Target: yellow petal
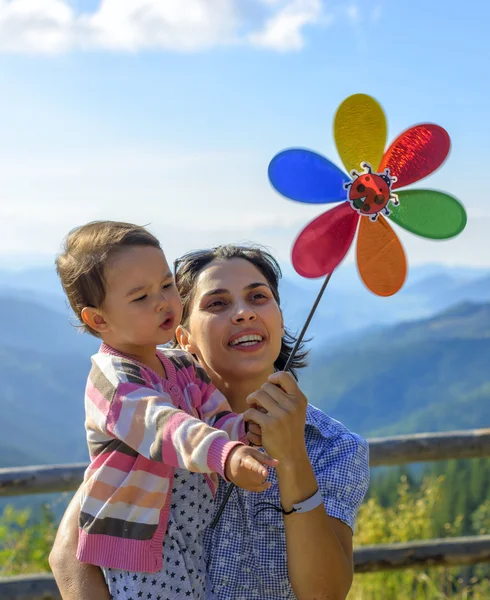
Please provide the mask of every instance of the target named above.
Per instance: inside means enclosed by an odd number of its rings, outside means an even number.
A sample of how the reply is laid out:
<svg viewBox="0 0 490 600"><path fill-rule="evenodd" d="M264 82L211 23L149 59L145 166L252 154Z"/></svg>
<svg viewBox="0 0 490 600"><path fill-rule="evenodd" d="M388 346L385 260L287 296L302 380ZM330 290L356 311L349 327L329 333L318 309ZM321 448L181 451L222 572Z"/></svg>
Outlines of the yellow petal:
<svg viewBox="0 0 490 600"><path fill-rule="evenodd" d="M387 136L387 124L384 112L379 103L373 97L363 94L355 94L345 99L339 107L334 120L334 137L338 152L344 165L348 172L361 169L360 164L367 161L376 172L378 168L384 153Z"/></svg>

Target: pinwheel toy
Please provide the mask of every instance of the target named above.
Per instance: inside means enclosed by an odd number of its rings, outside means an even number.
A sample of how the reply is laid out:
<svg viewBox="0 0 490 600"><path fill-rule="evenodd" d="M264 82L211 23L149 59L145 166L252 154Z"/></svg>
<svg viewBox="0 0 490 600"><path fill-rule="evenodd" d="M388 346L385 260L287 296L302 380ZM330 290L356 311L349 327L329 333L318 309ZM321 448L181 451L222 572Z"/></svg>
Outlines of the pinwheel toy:
<svg viewBox="0 0 490 600"><path fill-rule="evenodd" d="M466 225L466 214L464 208L454 197L439 191L418 189L394 191L420 180L436 170L446 159L450 146L449 134L442 128L433 124L422 124L411 127L396 138L385 152L387 125L383 109L372 97L358 93L347 98L339 107L334 120L334 135L339 155L350 176L320 154L304 149L288 149L275 156L269 166L269 178L274 188L289 199L310 204L341 202L338 206L322 214L303 229L293 246L292 259L295 270L304 277L313 278L331 274L346 255L358 229L357 248L357 267L364 284L374 293L381 296L391 296L401 288L406 278L407 264L404 251L398 238L385 217L409 231L423 237L435 239L447 239L460 233Z"/></svg>
<svg viewBox="0 0 490 600"><path fill-rule="evenodd" d="M357 235L356 259L359 273L366 287L377 296L391 296L400 290L406 278L407 262L403 248L388 219L414 234L430 239L447 239L458 235L466 225L466 211L457 199L443 192L426 189L399 189L418 181L432 173L445 161L450 149L449 135L442 127L429 123L416 125L401 133L386 150L387 124L383 109L375 99L365 94L356 94L343 101L334 117L334 136L338 152L349 175L322 155L307 149L293 148L282 151L272 159L268 171L270 182L279 193L292 200L310 204L341 203L334 208L325 212L308 224L297 237L292 250L292 262L297 273L306 278L326 277L284 369L288 370L332 274L346 255ZM231 484L213 522L215 526L233 488Z"/></svg>

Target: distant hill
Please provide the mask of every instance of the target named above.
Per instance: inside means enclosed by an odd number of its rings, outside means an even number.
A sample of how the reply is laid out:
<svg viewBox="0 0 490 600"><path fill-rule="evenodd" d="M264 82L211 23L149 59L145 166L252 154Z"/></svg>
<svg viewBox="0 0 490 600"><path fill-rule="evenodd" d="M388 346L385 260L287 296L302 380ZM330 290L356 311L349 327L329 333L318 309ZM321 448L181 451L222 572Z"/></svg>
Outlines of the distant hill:
<svg viewBox="0 0 490 600"><path fill-rule="evenodd" d="M468 301L473 302L490 302L490 274L486 271L423 267L415 268L409 276L406 284L398 294L389 298L378 297L367 291L354 269L346 265L333 275L311 323L308 334L313 340L313 347L321 346L325 347L343 343L346 336L351 336L403 321L411 321L430 317L456 304ZM304 322L322 284L321 280L313 281L285 278L281 285L281 293L286 322L293 330L299 330Z"/></svg>
<svg viewBox="0 0 490 600"><path fill-rule="evenodd" d="M64 314L31 301L18 298L0 297L0 412L0 466L13 466L86 460L88 456L85 442L83 397L87 373L90 366L89 358L101 343L91 336L81 333L70 324L68 310Z"/></svg>
<svg viewBox="0 0 490 600"><path fill-rule="evenodd" d="M16 348L0 346L0 408L2 416L0 423L1 462L3 466L29 464L44 464L85 460L89 457L85 443L83 398L87 373L90 365L88 356L68 354L51 355L42 351L27 351Z"/></svg>
<svg viewBox="0 0 490 600"><path fill-rule="evenodd" d="M490 298L490 276L448 272L449 279L439 279L442 273L425 269L405 291L390 299L377 298L367 292L358 281L340 272L337 287L328 288L309 333L315 336L310 367L301 375L301 384L311 401L354 430L366 435L449 429L490 425L490 303L464 302L429 317L420 317L419 312L434 314L426 307L446 303L468 293ZM100 341L79 332L70 324L70 315L59 294L59 306L41 303L40 296L48 297L50 288L47 284L38 292L0 292L0 466L87 460L83 422L83 394L91 354L97 350ZM286 279L282 289L287 320L299 327L321 283Z"/></svg>
<svg viewBox="0 0 490 600"><path fill-rule="evenodd" d="M490 302L490 270L465 267L449 267L442 265L424 265L411 268L405 285L396 296L389 298L380 298L368 292L361 282L355 266L351 264L342 264L334 274L311 325L313 335L313 345L335 344L346 335L355 335L367 329L394 324L400 321L429 317L455 304L465 301ZM53 266L14 271L0 270L0 296L25 302L32 302L68 316L69 311ZM289 265L284 265L285 274L280 287L283 308L287 325L294 331L300 329L322 284L322 280L310 280L299 277Z"/></svg>
<svg viewBox="0 0 490 600"><path fill-rule="evenodd" d="M301 377L301 384L311 401L350 428L365 435L382 435L490 426L490 303L483 304L463 303L429 319L400 324L361 338L335 351L317 349L312 353L310 366Z"/></svg>
<svg viewBox="0 0 490 600"><path fill-rule="evenodd" d="M16 348L33 349L42 349L53 353L72 351L85 353L95 351L100 344L96 339L89 335L83 334L73 325L74 321L67 309L63 310L51 309L33 300L23 299L4 294L0 299L0 345Z"/></svg>

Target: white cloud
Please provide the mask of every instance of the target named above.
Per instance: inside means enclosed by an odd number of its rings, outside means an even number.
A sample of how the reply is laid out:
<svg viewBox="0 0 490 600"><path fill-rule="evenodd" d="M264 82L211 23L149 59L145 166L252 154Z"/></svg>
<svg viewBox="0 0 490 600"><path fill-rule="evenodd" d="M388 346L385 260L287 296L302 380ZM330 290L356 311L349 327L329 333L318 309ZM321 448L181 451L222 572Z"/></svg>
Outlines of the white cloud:
<svg viewBox="0 0 490 600"><path fill-rule="evenodd" d="M69 48L72 42L74 19L73 11L64 0L0 0L0 50L7 52L22 52L59 53Z"/></svg>
<svg viewBox="0 0 490 600"><path fill-rule="evenodd" d="M304 45L303 30L306 25L325 24L322 13L322 0L246 0L247 4L242 0L102 0L93 13L75 13L68 0L0 0L0 52L44 54L57 54L72 50L112 50L130 52L148 49L195 51L221 45L240 44L253 44L276 50L298 50Z"/></svg>
<svg viewBox="0 0 490 600"><path fill-rule="evenodd" d="M81 41L89 46L122 50L135 50L147 48L155 48L185 50L194 50L220 44L224 44L232 42L239 23L233 0L135 0L103 0L97 12L88 17L81 18L79 22L81 29Z"/></svg>
<svg viewBox="0 0 490 600"><path fill-rule="evenodd" d="M297 50L302 48L304 44L303 29L308 24L318 23L322 13L322 5L320 0L293 0L268 19L263 30L259 32L251 34L250 39L253 44L280 50Z"/></svg>

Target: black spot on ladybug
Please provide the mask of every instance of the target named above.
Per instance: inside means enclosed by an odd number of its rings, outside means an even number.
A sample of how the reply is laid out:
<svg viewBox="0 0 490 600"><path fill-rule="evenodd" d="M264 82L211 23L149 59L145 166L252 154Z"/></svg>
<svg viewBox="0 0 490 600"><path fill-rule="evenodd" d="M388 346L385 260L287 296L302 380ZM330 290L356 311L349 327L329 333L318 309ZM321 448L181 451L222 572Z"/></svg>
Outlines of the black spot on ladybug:
<svg viewBox="0 0 490 600"><path fill-rule="evenodd" d="M365 203L362 208L363 213L364 212L368 212L370 209L370 205L367 203Z"/></svg>
<svg viewBox="0 0 490 600"><path fill-rule="evenodd" d="M370 181L370 177L368 176L366 176L365 179L366 181Z"/></svg>
<svg viewBox="0 0 490 600"><path fill-rule="evenodd" d="M365 190L365 186L363 184L359 184L357 187L357 191L361 193L363 193Z"/></svg>
<svg viewBox="0 0 490 600"><path fill-rule="evenodd" d="M374 202L379 205L383 204L385 200L384 195L376 195L374 199Z"/></svg>

